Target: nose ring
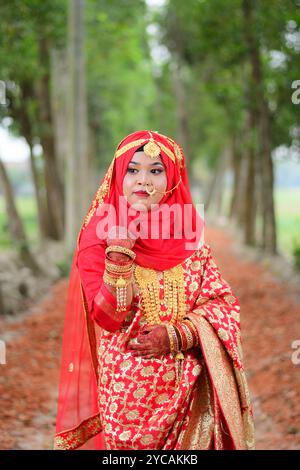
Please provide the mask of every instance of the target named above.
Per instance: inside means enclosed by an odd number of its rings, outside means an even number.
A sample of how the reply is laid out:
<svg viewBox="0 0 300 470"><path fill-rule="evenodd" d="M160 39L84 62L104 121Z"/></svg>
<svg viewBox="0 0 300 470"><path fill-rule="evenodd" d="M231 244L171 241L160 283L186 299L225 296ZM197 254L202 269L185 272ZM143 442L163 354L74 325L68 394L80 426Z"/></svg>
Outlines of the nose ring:
<svg viewBox="0 0 300 470"><path fill-rule="evenodd" d="M151 185L147 184L146 185L146 192L151 196L155 194L156 193L156 189L153 184L152 182ZM148 188L148 186L151 186L152 188L150 191Z"/></svg>

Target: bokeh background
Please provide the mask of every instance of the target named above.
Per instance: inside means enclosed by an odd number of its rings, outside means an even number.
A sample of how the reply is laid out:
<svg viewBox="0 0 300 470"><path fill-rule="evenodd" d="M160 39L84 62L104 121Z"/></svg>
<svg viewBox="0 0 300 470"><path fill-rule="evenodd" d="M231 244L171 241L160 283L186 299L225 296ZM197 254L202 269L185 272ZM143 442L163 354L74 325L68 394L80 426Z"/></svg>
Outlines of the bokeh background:
<svg viewBox="0 0 300 470"><path fill-rule="evenodd" d="M300 449L300 443L300 121L300 0L92 0L2 0L0 6L0 387L0 449L51 449L54 430L61 342L68 277L75 240L84 216L118 144L128 133L143 129L155 130L176 139L184 149L195 203L204 204L206 224L205 241L209 243L224 278L229 281L240 301L245 366L253 399L258 449Z"/></svg>

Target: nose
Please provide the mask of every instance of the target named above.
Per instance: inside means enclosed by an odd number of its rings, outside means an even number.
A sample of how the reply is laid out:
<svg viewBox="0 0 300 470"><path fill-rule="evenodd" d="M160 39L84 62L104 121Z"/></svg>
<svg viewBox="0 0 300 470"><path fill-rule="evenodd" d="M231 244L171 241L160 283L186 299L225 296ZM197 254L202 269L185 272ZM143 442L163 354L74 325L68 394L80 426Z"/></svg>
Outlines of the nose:
<svg viewBox="0 0 300 470"><path fill-rule="evenodd" d="M143 185L143 186L147 184L148 182L149 184L148 178L146 172L140 171L139 174L138 183L139 185Z"/></svg>

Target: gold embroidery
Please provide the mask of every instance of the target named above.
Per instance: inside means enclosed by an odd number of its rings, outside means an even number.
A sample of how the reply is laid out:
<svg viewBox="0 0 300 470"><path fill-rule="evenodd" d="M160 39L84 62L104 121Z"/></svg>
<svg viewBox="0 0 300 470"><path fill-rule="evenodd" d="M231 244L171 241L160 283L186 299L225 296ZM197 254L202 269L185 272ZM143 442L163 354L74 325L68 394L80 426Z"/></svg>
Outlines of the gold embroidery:
<svg viewBox="0 0 300 470"><path fill-rule="evenodd" d="M95 415L83 421L75 428L70 429L59 433L55 435L54 440L54 450L72 450L76 449L85 443L89 439L98 434L102 429L99 414Z"/></svg>
<svg viewBox="0 0 300 470"><path fill-rule="evenodd" d="M222 410L230 431L231 436L234 442L236 449L244 449L247 447L245 437L238 392L232 366L226 351L223 346L219 341L213 328L205 318L196 316L190 313L198 330L199 337L201 345L205 358L207 366L210 371L217 394L219 403L222 407Z"/></svg>
<svg viewBox="0 0 300 470"><path fill-rule="evenodd" d="M151 434L147 434L149 435L146 435L141 438L141 442L145 445L149 445L152 440L153 440L153 436Z"/></svg>
<svg viewBox="0 0 300 470"><path fill-rule="evenodd" d="M146 366L148 367L144 367L141 371L141 375L145 377L148 377L152 375L154 371L153 367L151 366Z"/></svg>
<svg viewBox="0 0 300 470"><path fill-rule="evenodd" d="M198 260L197 260L191 263L191 269L195 271L198 271L200 269L201 265L200 261Z"/></svg>
<svg viewBox="0 0 300 470"><path fill-rule="evenodd" d="M208 374L205 365L194 387L193 397L191 404L191 415L186 430L181 435L179 441L181 450L202 450L209 449L211 444L214 427L213 402L213 392Z"/></svg>
<svg viewBox="0 0 300 470"><path fill-rule="evenodd" d="M157 404L161 404L166 403L168 402L169 398L167 393L165 393L158 395L158 396L155 401L156 401Z"/></svg>
<svg viewBox="0 0 300 470"><path fill-rule="evenodd" d="M123 441L129 440L131 437L131 433L130 431L126 431L120 434L120 439Z"/></svg>
<svg viewBox="0 0 300 470"><path fill-rule="evenodd" d="M134 420L138 418L139 417L139 413L137 411L131 410L133 411L129 411L126 415L127 419L130 420Z"/></svg>
<svg viewBox="0 0 300 470"><path fill-rule="evenodd" d="M145 396L146 394L146 390L145 388L141 388L137 390L134 393L134 397L136 398L140 398Z"/></svg>
<svg viewBox="0 0 300 470"><path fill-rule="evenodd" d="M116 151L115 156L115 158L118 158L129 150L134 147L139 147L146 141L145 137L144 139L139 139L129 143L125 145Z"/></svg>
<svg viewBox="0 0 300 470"><path fill-rule="evenodd" d="M228 333L227 332L227 331L222 328L221 327L218 331L218 336L219 336L221 340L226 341L228 341L229 337Z"/></svg>

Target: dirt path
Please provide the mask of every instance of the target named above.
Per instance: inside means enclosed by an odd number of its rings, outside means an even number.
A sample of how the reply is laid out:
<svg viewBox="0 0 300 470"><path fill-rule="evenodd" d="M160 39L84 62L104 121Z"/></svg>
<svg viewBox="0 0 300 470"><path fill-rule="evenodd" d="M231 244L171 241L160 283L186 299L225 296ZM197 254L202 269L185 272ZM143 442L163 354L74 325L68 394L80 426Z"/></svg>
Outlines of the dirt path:
<svg viewBox="0 0 300 470"><path fill-rule="evenodd" d="M22 314L11 322L0 320L1 337L6 343L6 365L1 365L0 390L1 403L0 412L0 449L51 449L53 444L53 434L56 412L57 390L59 371L61 340L66 295L67 283L64 279L53 286L46 297L27 314Z"/></svg>
<svg viewBox="0 0 300 470"><path fill-rule="evenodd" d="M300 449L300 402L298 397L300 385L300 365L294 365L291 360L292 351L291 344L295 339L300 339L300 307L292 298L293 292L285 285L275 279L257 263L243 260L236 252L231 236L216 228L209 227L206 231L206 242L211 245L214 258L219 266L223 276L229 282L240 301L242 317L242 334L246 368L254 405L257 439L257 448L262 449ZM1 401L0 414L0 449L51 449L55 422L62 331L66 296L67 280L62 280L55 285L48 294L34 309L10 321L0 320L1 339L5 339L7 365L1 365L0 390Z"/></svg>

